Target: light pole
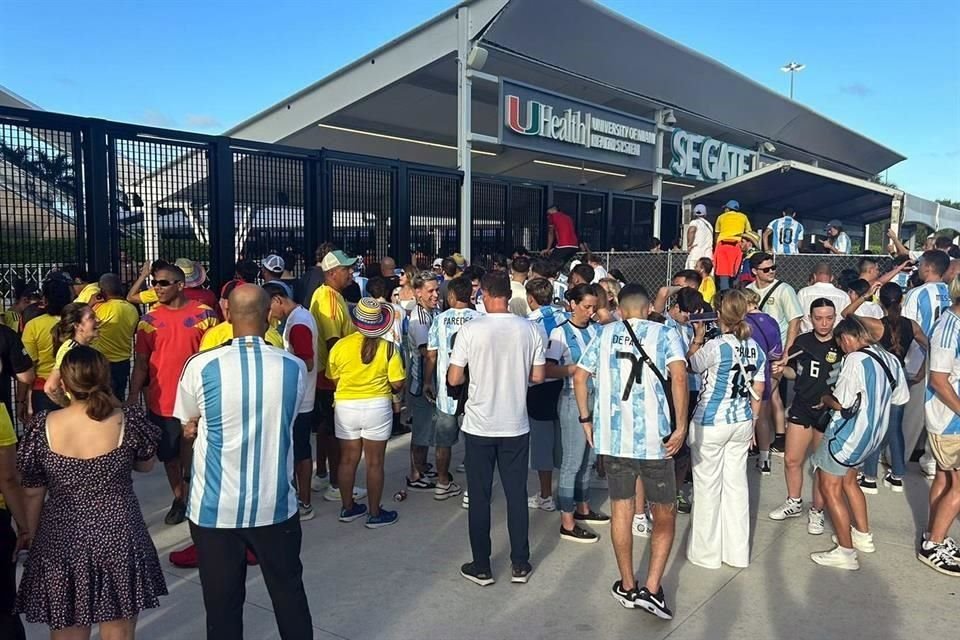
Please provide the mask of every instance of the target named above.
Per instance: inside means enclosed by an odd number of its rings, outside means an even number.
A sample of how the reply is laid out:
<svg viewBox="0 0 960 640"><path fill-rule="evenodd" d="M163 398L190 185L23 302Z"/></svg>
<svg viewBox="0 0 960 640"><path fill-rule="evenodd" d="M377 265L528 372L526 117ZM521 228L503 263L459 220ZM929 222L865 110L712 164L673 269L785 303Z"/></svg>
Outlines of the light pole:
<svg viewBox="0 0 960 640"><path fill-rule="evenodd" d="M805 68L804 64L794 62L790 62L781 67L781 71L790 74L790 91L789 96L791 100L794 98L794 77L797 72L801 71Z"/></svg>

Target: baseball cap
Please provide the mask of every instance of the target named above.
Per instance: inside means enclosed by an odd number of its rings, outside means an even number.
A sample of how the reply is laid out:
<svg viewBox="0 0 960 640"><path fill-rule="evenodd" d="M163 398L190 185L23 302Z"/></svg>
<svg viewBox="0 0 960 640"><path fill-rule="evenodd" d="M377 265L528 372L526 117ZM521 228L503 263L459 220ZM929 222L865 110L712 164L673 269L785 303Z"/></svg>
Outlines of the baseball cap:
<svg viewBox="0 0 960 640"><path fill-rule="evenodd" d="M294 295L291 287L287 283L280 281L271 281L263 285L263 288L271 295L282 293L285 298L293 299Z"/></svg>
<svg viewBox="0 0 960 640"><path fill-rule="evenodd" d="M748 240L754 244L754 246L760 246L760 236L756 232L748 231L741 234L740 238Z"/></svg>
<svg viewBox="0 0 960 640"><path fill-rule="evenodd" d="M275 254L270 254L263 259L261 263L262 268L272 273L278 274L282 274L285 269L285 261L279 256Z"/></svg>
<svg viewBox="0 0 960 640"><path fill-rule="evenodd" d="M833 228L842 229L843 225L842 221L835 219L832 220L827 223L826 229Z"/></svg>
<svg viewBox="0 0 960 640"><path fill-rule="evenodd" d="M704 204L699 204L694 207L693 215L698 217L702 217L707 215L707 210Z"/></svg>
<svg viewBox="0 0 960 640"><path fill-rule="evenodd" d="M739 211L740 207L740 203L738 201L734 200L729 200L725 205L726 208L736 211Z"/></svg>
<svg viewBox="0 0 960 640"><path fill-rule="evenodd" d="M432 266L435 267L442 267L443 260L442 258L438 258L433 261Z"/></svg>
<svg viewBox="0 0 960 640"><path fill-rule="evenodd" d="M321 263L321 267L322 271L329 271L339 267L348 267L352 266L357 262L358 258L350 258L342 250L336 250L328 253L324 257Z"/></svg>

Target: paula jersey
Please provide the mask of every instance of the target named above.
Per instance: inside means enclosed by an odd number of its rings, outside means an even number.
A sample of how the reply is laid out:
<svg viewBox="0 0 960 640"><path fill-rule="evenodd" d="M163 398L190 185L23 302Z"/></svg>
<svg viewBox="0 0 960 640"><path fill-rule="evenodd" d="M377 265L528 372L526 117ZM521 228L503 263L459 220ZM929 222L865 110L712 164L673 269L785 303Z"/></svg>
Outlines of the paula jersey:
<svg viewBox="0 0 960 640"><path fill-rule="evenodd" d="M755 382L764 382L767 356L751 337L741 342L729 333L709 341L690 358L691 370L703 376L703 388L691 421L704 426L726 425L753 420L750 389Z"/></svg>

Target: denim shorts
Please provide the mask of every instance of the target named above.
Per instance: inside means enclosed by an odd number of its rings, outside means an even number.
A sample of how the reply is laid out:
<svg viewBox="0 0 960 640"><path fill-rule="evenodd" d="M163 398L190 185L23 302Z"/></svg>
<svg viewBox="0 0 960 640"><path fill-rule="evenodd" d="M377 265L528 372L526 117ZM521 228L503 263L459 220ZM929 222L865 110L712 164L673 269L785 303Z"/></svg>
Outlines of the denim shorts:
<svg viewBox="0 0 960 640"><path fill-rule="evenodd" d="M433 424L435 447L449 448L457 443L460 430L460 424L461 418L457 416L448 414L437 409L434 414L434 426Z"/></svg>
<svg viewBox="0 0 960 640"><path fill-rule="evenodd" d="M636 481L639 477L643 483L646 500L653 504L674 504L677 497L676 482L673 459L643 460L611 456L604 456L604 460L610 499L615 500L633 499L636 494Z"/></svg>
<svg viewBox="0 0 960 640"><path fill-rule="evenodd" d="M412 418L412 430L411 443L415 446L428 447L436 445L436 437L434 420L435 406L422 395L417 396L407 393L407 405Z"/></svg>
<svg viewBox="0 0 960 640"><path fill-rule="evenodd" d="M849 471L856 467L849 467L842 465L833 458L829 451L829 438L824 437L810 459L810 462L814 470L820 469L826 473L835 476L844 477Z"/></svg>

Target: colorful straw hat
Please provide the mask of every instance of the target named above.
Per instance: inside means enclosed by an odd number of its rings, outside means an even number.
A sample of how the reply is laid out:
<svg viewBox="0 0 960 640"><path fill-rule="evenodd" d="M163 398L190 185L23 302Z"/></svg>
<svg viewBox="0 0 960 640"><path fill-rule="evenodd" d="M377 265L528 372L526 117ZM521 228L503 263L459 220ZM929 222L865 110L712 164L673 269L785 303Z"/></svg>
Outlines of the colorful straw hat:
<svg viewBox="0 0 960 640"><path fill-rule="evenodd" d="M352 321L360 333L369 337L380 337L386 334L392 327L394 320L394 310L390 305L365 296L351 311Z"/></svg>

